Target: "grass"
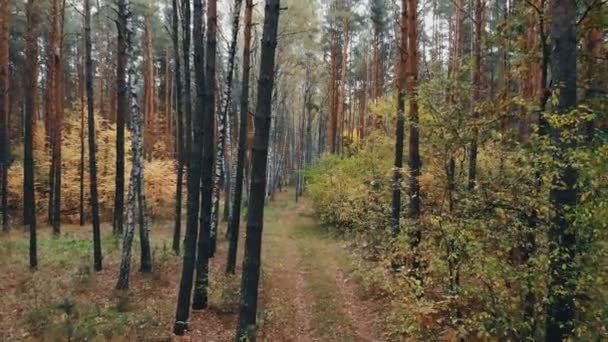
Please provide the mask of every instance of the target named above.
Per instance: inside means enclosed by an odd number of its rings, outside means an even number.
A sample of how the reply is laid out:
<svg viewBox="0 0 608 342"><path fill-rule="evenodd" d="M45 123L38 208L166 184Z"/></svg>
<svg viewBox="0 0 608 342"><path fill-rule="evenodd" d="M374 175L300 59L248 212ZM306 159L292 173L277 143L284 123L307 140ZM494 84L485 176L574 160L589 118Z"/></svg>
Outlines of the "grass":
<svg viewBox="0 0 608 342"><path fill-rule="evenodd" d="M110 225L102 225L103 271L97 272L93 271L92 252L92 237L90 225L83 227L68 225L62 225L62 233L58 238L52 235L46 226L38 230L38 252L39 264L37 272L30 272L28 262L29 234L19 229L14 229L8 234L0 236L0 271L3 275L0 279L0 291L4 294L0 308L0 340L91 340L116 340L167 339L171 337L171 328L176 302L175 298L181 262L181 258L174 255L170 248L173 225L155 222L151 228L154 270L151 275L139 274L139 239L134 239L130 291L118 292L114 290L117 279L123 241L112 234Z"/></svg>
<svg viewBox="0 0 608 342"><path fill-rule="evenodd" d="M337 243L328 232L318 225L310 224L295 227L289 235L296 239L297 244L302 253L302 267L305 271L308 288L314 297L313 312L313 322L315 335L325 340L354 341L352 322L343 310L344 306L340 299L340 295L336 285L335 274L335 266L328 264L328 260L332 260L343 252L335 249Z"/></svg>

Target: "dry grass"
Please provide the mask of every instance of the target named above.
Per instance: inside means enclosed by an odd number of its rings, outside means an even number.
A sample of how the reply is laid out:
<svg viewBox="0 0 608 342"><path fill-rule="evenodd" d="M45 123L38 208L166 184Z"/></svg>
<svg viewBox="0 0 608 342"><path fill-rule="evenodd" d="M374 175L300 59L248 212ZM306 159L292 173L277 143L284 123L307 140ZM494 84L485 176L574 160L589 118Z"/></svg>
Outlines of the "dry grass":
<svg viewBox="0 0 608 342"><path fill-rule="evenodd" d="M155 222L151 228L154 268L152 274L139 274L139 240L134 241L133 262L130 283L130 290L126 293L116 292L114 288L117 280L121 248L120 240L113 237L110 226L102 225L103 271L97 272L93 271L91 258L92 250L90 226L81 227L64 225L60 238L51 237L48 228L39 229L39 268L35 273L28 270L28 234L16 229L7 235L0 236L0 293L2 293L0 309L0 340L66 340L66 336L74 340L171 340L175 309L182 259L171 252L172 223ZM224 242L218 244L218 253L211 263L211 308L205 312L193 314L190 337L195 340L218 341L230 340L234 333L232 328L238 293L231 292L235 287L236 280L227 280L223 274L226 250Z"/></svg>

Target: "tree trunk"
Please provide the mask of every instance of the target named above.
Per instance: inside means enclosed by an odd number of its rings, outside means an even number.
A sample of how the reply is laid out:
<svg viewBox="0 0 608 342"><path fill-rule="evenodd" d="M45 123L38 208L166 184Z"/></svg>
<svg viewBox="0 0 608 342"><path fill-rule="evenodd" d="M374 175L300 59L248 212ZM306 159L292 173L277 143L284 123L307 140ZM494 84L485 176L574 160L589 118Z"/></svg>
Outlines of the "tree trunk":
<svg viewBox="0 0 608 342"><path fill-rule="evenodd" d="M473 40L474 67L473 78L473 99L472 103L473 109L473 136L469 148L468 181L468 189L471 190L476 186L478 137L479 134L477 124L480 117L479 107L481 98L482 76L482 64L481 46L484 27L483 22L483 14L485 6L485 0L475 0L475 22L475 36Z"/></svg>
<svg viewBox="0 0 608 342"><path fill-rule="evenodd" d="M393 178L391 228L392 236L395 240L398 236L400 231L401 202L401 185L403 161L405 110L405 102L407 78L408 48L408 19L407 15L408 11L407 4L407 0L402 0L400 22L401 32L399 52L400 50L399 67L397 81L398 88L397 111L395 150L395 158Z"/></svg>
<svg viewBox="0 0 608 342"><path fill-rule="evenodd" d="M34 119L36 115L36 100L38 76L38 24L39 20L38 9L38 2L35 0L29 0L26 7L27 19L26 46L27 73L26 80L25 99L24 97L25 107L24 158L24 224L29 226L30 233L29 254L30 268L33 270L37 269L37 248L36 225L36 208L35 204L33 140L34 128Z"/></svg>
<svg viewBox="0 0 608 342"><path fill-rule="evenodd" d="M94 267L96 271L102 271L102 259L101 242L97 180L96 150L95 133L94 108L94 101L93 80L94 74L92 57L91 53L92 49L91 36L91 15L90 0L85 0L85 49L86 61L85 65L86 73L87 102L88 114L88 136L89 152L90 184L93 231L94 263Z"/></svg>
<svg viewBox="0 0 608 342"><path fill-rule="evenodd" d="M243 74L241 92L240 117L239 124L239 138L238 145L235 187L232 208L233 208L228 230L229 232L229 241L228 260L226 269L226 273L234 274L235 272L241 213L241 207L243 184L243 180L245 169L245 156L247 147L248 131L249 96L250 62L251 33L252 25L253 0L246 0L245 17L244 41L243 54Z"/></svg>
<svg viewBox="0 0 608 342"><path fill-rule="evenodd" d="M81 64L78 66L79 70L80 113L80 130L79 134L80 142L80 146L79 179L79 222L80 226L84 226L84 184L85 144L84 140L85 128L84 118L85 112L85 86L84 65L81 58Z"/></svg>
<svg viewBox="0 0 608 342"><path fill-rule="evenodd" d="M559 128L552 127L552 141L557 147L554 158L561 169L554 179L550 193L550 198L554 211L548 235L550 256L549 273L550 277L547 302L546 341L561 341L573 335L576 309L574 299L576 287L575 251L576 247L576 234L572 227L572 220L570 210L577 204L577 191L575 186L577 181L577 171L565 155L572 146L561 138L562 133ZM551 73L557 93L558 100L556 111L562 115L566 115L577 106L577 66L576 21L575 1L550 0L550 12L552 16L550 31L553 43Z"/></svg>
<svg viewBox="0 0 608 342"><path fill-rule="evenodd" d="M250 191L251 198L249 203L247 233L243 266L243 274L241 286L241 295L236 340L246 339L250 341L255 341L256 333L256 319L261 253L266 172L270 122L271 124L271 109L274 78L275 56L280 7L280 0L267 0L265 7L264 27L263 32L257 107L255 117L255 140L253 148L252 173Z"/></svg>
<svg viewBox="0 0 608 342"><path fill-rule="evenodd" d="M7 197L8 191L8 170L11 162L9 122L8 118L10 109L8 98L10 70L9 69L9 12L10 0L2 0L0 3L0 94L0 167L1 189L2 202L1 205L3 230L8 232L8 201Z"/></svg>
<svg viewBox="0 0 608 342"><path fill-rule="evenodd" d="M115 196L113 226L113 233L117 235L123 233L124 199L125 148L125 118L128 112L128 91L126 77L126 66L128 62L127 41L127 26L128 18L126 6L127 6L126 0L121 0L117 2L119 16L116 22L117 28L117 50L116 73L116 94L117 100L116 123L116 155Z"/></svg>
<svg viewBox="0 0 608 342"><path fill-rule="evenodd" d="M198 230L197 228L199 213L199 199L202 144L202 130L201 123L204 112L205 94L204 52L202 26L202 5L201 0L194 0L193 36L195 41L194 52L194 62L197 91L196 96L196 115L192 117L192 128L195 140L190 149L185 151L189 154L189 161L187 177L187 223L184 242L184 251L182 273L179 290L175 324L173 330L176 335L183 335L188 327L188 322L190 310L190 305L196 260ZM184 104L188 109L189 86L185 86ZM186 57L184 57L184 73L189 74L189 60L186 64ZM184 29L184 42L189 34L189 23ZM184 45L184 55L188 54L189 48ZM189 2L186 0L183 5L189 9ZM186 135L190 135L190 129L186 126ZM189 13L187 19L184 12L184 21L189 21ZM190 76L185 76L187 83Z"/></svg>
<svg viewBox="0 0 608 342"><path fill-rule="evenodd" d="M209 258L211 254L211 219L213 183L213 170L214 156L213 152L214 134L215 95L216 83L216 57L217 7L217 0L207 0L207 39L205 67L206 85L204 114L202 128L203 128L202 155L201 185L202 189L200 208L199 238L197 252L196 279L192 306L192 310L201 310L206 308L208 303L209 265Z"/></svg>
<svg viewBox="0 0 608 342"><path fill-rule="evenodd" d="M421 240L421 228L418 221L421 211L419 178L421 173L420 169L421 165L419 151L419 130L417 93L418 59L417 12L417 0L407 0L408 10L408 25L409 29L408 34L408 73L407 93L410 94L409 109L409 187L408 191L409 199L408 217L415 223L410 242L410 246L415 252L415 259L413 265L413 270L416 277L421 278L419 270L420 266L419 256L416 250Z"/></svg>
<svg viewBox="0 0 608 342"><path fill-rule="evenodd" d="M176 102L177 124L177 159L178 163L177 168L177 175L175 203L175 216L173 240L172 247L177 256L180 252L181 227L182 209L183 172L185 156L184 149L183 115L184 111L182 107L184 102L182 98L183 94L182 90L181 69L179 46L179 15L178 0L172 0L172 35L174 54L175 82L176 86Z"/></svg>
<svg viewBox="0 0 608 342"><path fill-rule="evenodd" d="M242 0L235 0L234 7L234 13L232 27L232 38L229 50L228 71L225 91L224 102L218 126L218 140L216 153L215 172L215 177L213 187L212 212L212 221L210 239L210 258L215 254L218 226L218 210L219 204L220 184L222 169L226 170L226 157L229 153L226 153L226 128L228 123L227 119L232 95L232 84L234 69L237 40L238 36L240 12ZM230 182L229 178L223 181ZM224 196L229 197L228 192Z"/></svg>
<svg viewBox="0 0 608 342"><path fill-rule="evenodd" d="M192 102L190 58L191 26L191 13L190 0L181 0L182 4L182 39L184 66L184 75L183 114L185 117L185 125L184 129L185 141L185 155L189 157L184 159L186 164L189 166L194 125L192 114ZM200 38L201 40L204 36L201 31ZM201 62L203 57L201 56Z"/></svg>

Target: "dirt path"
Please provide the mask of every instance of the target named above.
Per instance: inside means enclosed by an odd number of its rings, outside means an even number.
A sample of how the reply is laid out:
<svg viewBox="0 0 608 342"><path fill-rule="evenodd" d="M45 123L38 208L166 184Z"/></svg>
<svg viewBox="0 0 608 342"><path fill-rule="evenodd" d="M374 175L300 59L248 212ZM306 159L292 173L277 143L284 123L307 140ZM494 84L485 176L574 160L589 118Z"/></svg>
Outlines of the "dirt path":
<svg viewBox="0 0 608 342"><path fill-rule="evenodd" d="M376 310L374 303L360 299L358 286L349 275L350 261L342 242L331 238L318 224L313 217L309 203L304 199L295 204L292 191L279 194L267 208L265 214L263 257L263 305L260 312L261 340L274 341L381 341L375 330Z"/></svg>

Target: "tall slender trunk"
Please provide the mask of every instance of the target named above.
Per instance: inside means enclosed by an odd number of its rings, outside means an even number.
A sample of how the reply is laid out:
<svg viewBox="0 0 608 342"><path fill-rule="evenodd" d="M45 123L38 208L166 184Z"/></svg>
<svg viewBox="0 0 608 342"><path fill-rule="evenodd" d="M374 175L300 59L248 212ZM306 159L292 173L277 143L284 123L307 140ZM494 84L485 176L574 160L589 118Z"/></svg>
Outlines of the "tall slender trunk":
<svg viewBox="0 0 608 342"><path fill-rule="evenodd" d="M257 107L255 115L255 140L253 148L252 173L250 190L251 198L249 202L247 233L245 245L245 255L243 265L243 274L241 286L241 296L236 337L236 341L240 341L244 338L250 341L255 341L256 333L256 317L261 256L264 203L266 183L266 174L269 134L271 119L272 96L274 83L275 53L277 42L277 36L280 7L280 0L266 0L265 11L258 92Z"/></svg>
<svg viewBox="0 0 608 342"><path fill-rule="evenodd" d="M202 129L201 124L204 113L205 99L205 87L204 54L202 24L202 5L201 0L194 0L193 37L195 42L194 51L194 61L196 85L197 89L196 96L196 115L192 117L192 130L194 134L194 142L190 149L185 152L189 154L189 161L187 177L187 219L185 236L182 275L180 283L176 313L176 320L173 331L177 335L183 335L187 329L190 310L190 305L196 260L198 230L197 228L199 213L201 159L202 149ZM186 102L189 97L188 92L188 86L186 86L184 100ZM189 65L184 64L184 73L189 74ZM189 23L184 32L184 40L189 31ZM184 56L189 50L184 45ZM188 136L190 129L186 126ZM190 77L186 75L186 83ZM187 109L189 104L184 103ZM187 18L184 13L184 21ZM189 2L187 6L189 12Z"/></svg>
<svg viewBox="0 0 608 342"><path fill-rule="evenodd" d="M197 252L196 279L192 306L193 310L201 310L206 308L208 303L209 265L209 258L211 254L211 218L213 183L213 174L214 152L213 148L214 138L214 128L216 80L216 58L217 6L217 0L207 0L207 36L205 72L206 79L205 86L205 108L202 127L203 128L202 153L201 185L202 190L200 208L199 238Z"/></svg>
<svg viewBox="0 0 608 342"><path fill-rule="evenodd" d="M38 33L39 9L37 0L29 0L26 7L27 21L26 44L26 52L27 68L25 96L24 100L25 104L24 161L24 224L29 225L30 238L29 249L29 256L30 268L33 270L37 269L37 247L36 224L36 208L35 204L33 142L34 126L34 120L37 108L36 101L38 74Z"/></svg>
<svg viewBox="0 0 608 342"><path fill-rule="evenodd" d="M8 172L11 160L10 151L9 113L10 109L8 98L9 82L9 10L10 0L2 0L0 3L0 94L0 167L1 191L2 201L1 205L3 230L7 232L9 228L8 217Z"/></svg>
<svg viewBox="0 0 608 342"><path fill-rule="evenodd" d="M415 227L412 232L410 245L414 251L416 250L421 240L421 227L418 221L421 212L420 189L419 179L421 171L421 166L419 150L419 128L417 94L418 58L417 14L417 0L407 0L408 12L408 69L407 67L408 80L406 85L408 94L410 95L409 104L409 185L408 193L409 199L408 217L415 222ZM415 259L413 265L413 270L416 276L420 278L420 263L418 253L415 252Z"/></svg>
<svg viewBox="0 0 608 342"><path fill-rule="evenodd" d="M84 119L85 113L85 87L84 64L81 57L81 62L79 66L79 81L80 103L80 129L79 133L80 145L79 178L79 222L80 226L84 226L84 186L85 142L84 143L85 127Z"/></svg>
<svg viewBox="0 0 608 342"><path fill-rule="evenodd" d="M403 161L405 112L405 100L408 77L407 71L408 55L408 11L407 0L402 0L400 22L401 32L399 49L400 53L398 74L397 79L398 90L397 109L396 136L395 141L395 158L393 176L391 227L392 238L396 239L400 231L401 201L401 185Z"/></svg>
<svg viewBox="0 0 608 342"><path fill-rule="evenodd" d="M218 227L218 218L219 214L217 208L219 207L220 177L222 169L226 170L226 155L227 157L225 140L230 131L226 133L226 129L228 124L228 112L230 107L232 92L232 84L234 69L236 49L239 27L240 11L242 4L242 0L235 0L232 27L232 38L229 49L228 72L227 76L225 93L220 120L218 124L218 139L216 155L215 170L215 177L213 187L212 212L212 221L210 239L210 257L215 254ZM224 196L229 197L229 193L227 191ZM224 180L230 182L229 177Z"/></svg>
<svg viewBox="0 0 608 342"><path fill-rule="evenodd" d="M102 259L101 240L97 181L96 149L95 134L94 105L93 77L94 74L92 56L91 29L91 15L90 0L85 0L85 56L86 60L85 64L86 74L87 101L88 115L88 134L89 154L90 190L91 194L90 197L92 212L93 234L94 260L94 267L96 271L102 271Z"/></svg>
<svg viewBox="0 0 608 342"><path fill-rule="evenodd" d="M228 229L229 233L229 241L228 260L225 273L234 274L235 270L239 233L243 184L243 180L245 169L245 156L247 147L248 131L249 98L250 58L253 0L246 0L245 19L243 58L243 75L242 79L238 145L235 187L232 208L232 212Z"/></svg>
<svg viewBox="0 0 608 342"><path fill-rule="evenodd" d="M550 277L547 302L546 341L560 341L573 336L576 310L574 298L576 287L576 268L575 264L576 242L576 234L572 227L572 219L569 212L577 203L577 192L576 188L577 172L574 166L566 157L567 150L572 147L570 143L566 143L561 136L563 132L559 128L551 127L553 143L558 147L553 157L561 167L554 179L550 192L550 199L554 212L548 234L550 257L549 271ZM550 32L553 43L551 73L558 95L556 110L560 115L565 115L577 106L577 56L576 33L576 5L574 0L550 0L550 11L552 19Z"/></svg>
<svg viewBox="0 0 608 342"><path fill-rule="evenodd" d="M179 254L180 250L181 229L182 207L183 171L185 158L184 147L183 116L184 112L183 107L183 98L181 72L179 37L179 15L178 0L172 0L172 35L174 54L175 82L176 88L177 137L176 141L177 149L177 177L175 203L175 216L173 240L172 246L175 254Z"/></svg>
<svg viewBox="0 0 608 342"><path fill-rule="evenodd" d="M156 140L157 128L155 101L155 66L153 52L153 35L151 25L151 14L148 12L145 16L144 25L144 47L143 51L144 57L144 106L143 110L144 128L144 157L148 160L152 159L154 144Z"/></svg>
<svg viewBox="0 0 608 342"><path fill-rule="evenodd" d="M473 76L473 99L472 103L473 117L473 134L469 149L468 178L468 189L471 190L475 188L477 175L477 161L478 139L479 131L477 126L480 116L479 107L481 99L482 75L482 63L481 46L484 27L483 22L483 14L485 7L485 0L475 0L474 16L475 36L473 40L474 69Z"/></svg>
<svg viewBox="0 0 608 342"><path fill-rule="evenodd" d="M128 91L126 77L126 66L128 62L127 31L128 17L126 0L121 0L117 2L119 15L116 22L117 30L117 50L116 73L116 95L117 99L116 122L116 161L115 166L116 170L115 181L115 193L113 227L113 234L123 234L124 200L125 156L125 118L128 112Z"/></svg>
<svg viewBox="0 0 608 342"><path fill-rule="evenodd" d="M192 101L190 60L191 26L191 0L181 0L182 10L182 42L184 65L184 76L183 113L185 121L184 133L185 137L185 156L190 156L192 144L194 125L192 114ZM189 166L190 158L184 158L186 165ZM203 34L201 31L200 39L203 39ZM194 24L194 28L196 28L196 24Z"/></svg>

